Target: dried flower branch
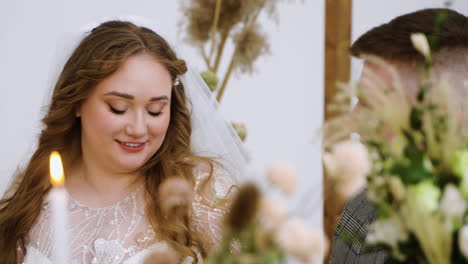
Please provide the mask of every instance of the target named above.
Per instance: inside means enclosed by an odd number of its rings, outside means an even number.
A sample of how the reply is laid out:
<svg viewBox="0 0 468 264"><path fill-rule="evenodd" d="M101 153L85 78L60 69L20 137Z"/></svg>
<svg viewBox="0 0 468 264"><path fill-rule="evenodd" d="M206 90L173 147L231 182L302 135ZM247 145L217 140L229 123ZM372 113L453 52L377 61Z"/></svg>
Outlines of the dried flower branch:
<svg viewBox="0 0 468 264"><path fill-rule="evenodd" d="M239 191L225 220L223 239L220 249L205 260L207 264L223 263L264 264L283 264L287 256L295 257L301 263L316 263L323 254L327 245L326 239L321 231L309 228L305 223L298 218L289 216L287 208L277 199L263 197L257 187L252 184L245 184ZM290 166L283 162L273 166L269 173L271 177L273 171L274 187L283 188L283 180L288 181L287 188L291 188L291 192L295 189L290 178L295 178L295 172Z"/></svg>
<svg viewBox="0 0 468 264"><path fill-rule="evenodd" d="M191 207L192 202L193 198L193 189L189 183L184 179L180 177L171 177L163 182L160 187L159 192L159 198L162 212L166 217L172 216L173 213L180 208L187 208Z"/></svg>
<svg viewBox="0 0 468 264"><path fill-rule="evenodd" d="M233 202L231 209L226 218L226 225L232 232L237 233L244 231L247 227L253 220L256 216L258 208L260 196L260 193L257 187L253 184L247 184L242 186L236 196Z"/></svg>
<svg viewBox="0 0 468 264"><path fill-rule="evenodd" d="M174 228L174 233L170 235L177 241L182 244L186 244L189 238L186 228L191 212L193 197L193 188L189 182L181 177L170 177L163 182L159 188L158 194L158 198L162 213L165 218L165 224L172 225Z"/></svg>
<svg viewBox="0 0 468 264"><path fill-rule="evenodd" d="M186 30L188 37L188 41L196 46L205 62L207 69L217 75L220 67L223 54L228 43L232 43L234 50L230 58L227 69L222 80L220 88L216 89L217 93L217 100L221 101L228 82L232 73L237 70L242 73L252 73L254 63L258 57L269 53L269 47L266 35L260 32L260 26L257 22L258 17L262 12L266 12L272 20L276 18L276 10L277 0L259 0L255 1L245 0L192 0L185 3L182 8L185 19L183 25ZM207 47L209 52L204 51Z"/></svg>

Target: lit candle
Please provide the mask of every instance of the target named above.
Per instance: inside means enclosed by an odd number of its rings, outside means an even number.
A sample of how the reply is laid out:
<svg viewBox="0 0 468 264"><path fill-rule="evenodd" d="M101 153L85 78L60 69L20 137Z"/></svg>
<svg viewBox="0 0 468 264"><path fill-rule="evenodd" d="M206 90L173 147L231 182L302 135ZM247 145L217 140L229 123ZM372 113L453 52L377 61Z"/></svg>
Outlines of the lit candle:
<svg viewBox="0 0 468 264"><path fill-rule="evenodd" d="M64 185L64 173L61 158L58 152L53 151L50 156L50 179L53 187L49 194L48 198L50 203L52 216L52 222L51 222L54 233L54 246L53 250L54 259L53 263L62 264L69 264L69 253L68 220L68 215L67 206L68 202L67 195Z"/></svg>

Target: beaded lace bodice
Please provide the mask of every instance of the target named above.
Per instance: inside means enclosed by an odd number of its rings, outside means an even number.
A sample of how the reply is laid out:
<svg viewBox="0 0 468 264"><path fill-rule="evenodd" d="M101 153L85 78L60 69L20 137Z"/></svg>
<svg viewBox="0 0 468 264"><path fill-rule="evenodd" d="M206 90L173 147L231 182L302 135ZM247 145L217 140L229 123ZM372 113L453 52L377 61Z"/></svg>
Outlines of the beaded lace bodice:
<svg viewBox="0 0 468 264"><path fill-rule="evenodd" d="M140 263L146 254L151 250L163 250L167 245L158 238L147 221L145 215L144 188L139 187L124 199L114 205L104 208L91 208L81 204L70 196L68 206L70 221L70 252L72 260L72 264L97 263L101 264ZM217 205L217 197L224 197L232 184L232 180L220 170L215 168L215 173L206 186L209 191L201 190L202 182L208 177L209 173L208 169L198 168L194 171L196 176L195 187L195 195L193 205L193 229L203 234L207 234L208 238L212 245L216 246L221 238L220 220L226 211ZM47 260L39 263L52 263L53 257L53 232L51 224L51 214L49 204L45 201L40 216L30 233L27 246L27 252L24 264L38 263L37 256ZM186 263L192 262L188 257ZM34 254L36 259L31 259Z"/></svg>

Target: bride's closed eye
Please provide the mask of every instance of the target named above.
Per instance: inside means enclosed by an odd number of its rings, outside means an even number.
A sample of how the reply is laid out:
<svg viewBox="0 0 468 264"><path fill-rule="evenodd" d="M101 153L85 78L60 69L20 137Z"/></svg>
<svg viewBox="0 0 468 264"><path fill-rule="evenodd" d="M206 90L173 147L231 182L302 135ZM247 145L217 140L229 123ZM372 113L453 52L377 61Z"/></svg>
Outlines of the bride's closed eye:
<svg viewBox="0 0 468 264"><path fill-rule="evenodd" d="M128 109L120 110L119 110L115 108L110 105L109 104L109 109L112 113L120 115L124 114L127 110Z"/></svg>
<svg viewBox="0 0 468 264"><path fill-rule="evenodd" d="M109 106L109 110L113 113L118 115L122 115L127 112L128 109L123 109L121 110L111 106L110 104ZM162 113L162 111L153 111L147 110L148 114L154 117L160 116Z"/></svg>
<svg viewBox="0 0 468 264"><path fill-rule="evenodd" d="M147 112L152 116L157 117L155 116L159 116L164 112L162 112L167 104L167 102L165 101L160 101L152 103L151 104L147 106Z"/></svg>
<svg viewBox="0 0 468 264"><path fill-rule="evenodd" d="M155 117L160 115L163 113L161 112L154 112L148 111L148 115L149 113L150 115Z"/></svg>

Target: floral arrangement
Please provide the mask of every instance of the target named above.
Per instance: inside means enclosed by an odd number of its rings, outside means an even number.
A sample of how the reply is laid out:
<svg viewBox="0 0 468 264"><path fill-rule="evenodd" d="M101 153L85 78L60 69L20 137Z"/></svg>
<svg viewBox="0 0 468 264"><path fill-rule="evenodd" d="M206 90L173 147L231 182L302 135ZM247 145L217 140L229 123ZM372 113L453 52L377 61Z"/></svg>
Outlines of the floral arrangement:
<svg viewBox="0 0 468 264"><path fill-rule="evenodd" d="M246 184L241 186L234 199L230 210L225 219L224 232L222 243L220 249L205 260L207 264L222 263L231 264L269 264L284 263L288 256L292 256L301 263L320 263L326 247L326 242L322 231L311 229L299 217L290 217L286 208L280 200L262 195L257 186L253 184ZM286 195L292 194L295 189L295 171L286 163L276 163L269 169L267 178L272 185L277 187Z"/></svg>
<svg viewBox="0 0 468 264"><path fill-rule="evenodd" d="M367 242L386 249L391 253L391 261L398 263L427 263L434 264L457 263L468 263L468 119L468 107L458 99L448 80L442 75L436 78L433 73L431 51L434 39L429 42L424 34L414 34L410 37L414 47L423 55L425 62L418 84L418 89L414 96L410 96L404 89L396 70L377 58L369 58L372 62L385 68L391 81L389 85L377 76L369 74L359 84L343 85L334 107L341 115L326 125L325 132L327 138L325 144L324 164L329 176L337 182L337 187L348 197L358 193L365 184L368 197L376 206L376 217L366 238ZM349 111L349 101L356 93L360 103L353 111ZM358 239L355 234L349 234L349 239Z"/></svg>
<svg viewBox="0 0 468 264"><path fill-rule="evenodd" d="M284 262L288 256L295 258L301 263L321 263L321 259L325 251L327 244L322 231L309 228L300 218L288 216L288 210L281 200L264 196L255 184L247 183L230 193L227 201L229 208L228 212L224 217L222 225L222 239L218 248L204 259L202 263L211 264L279 264ZM161 202L161 210L166 220L176 227L171 235L180 243L184 245L187 241L186 230L184 226L190 215L194 193L190 183L185 179L178 177L171 177L162 183L157 197ZM285 195L294 194L296 182L296 172L288 163L280 162L271 166L267 174L267 178L270 184L276 187ZM156 249L146 256L143 264L162 264L191 263L189 257L182 260L177 252L171 246L160 249Z"/></svg>

